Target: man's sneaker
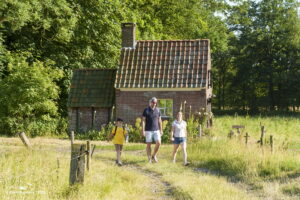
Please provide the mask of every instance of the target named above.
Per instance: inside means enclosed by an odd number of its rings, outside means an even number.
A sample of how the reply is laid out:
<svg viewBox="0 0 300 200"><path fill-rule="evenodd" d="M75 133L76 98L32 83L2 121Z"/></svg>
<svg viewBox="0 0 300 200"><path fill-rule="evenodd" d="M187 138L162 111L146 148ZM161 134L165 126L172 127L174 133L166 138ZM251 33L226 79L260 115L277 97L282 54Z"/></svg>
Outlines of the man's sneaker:
<svg viewBox="0 0 300 200"><path fill-rule="evenodd" d="M123 165L121 161L119 162L117 162L118 167L119 166L122 166Z"/></svg>
<svg viewBox="0 0 300 200"><path fill-rule="evenodd" d="M191 162L188 162L184 163L184 166L188 166L190 163Z"/></svg>
<svg viewBox="0 0 300 200"><path fill-rule="evenodd" d="M156 156L152 156L152 160L156 163L158 162L158 160Z"/></svg>

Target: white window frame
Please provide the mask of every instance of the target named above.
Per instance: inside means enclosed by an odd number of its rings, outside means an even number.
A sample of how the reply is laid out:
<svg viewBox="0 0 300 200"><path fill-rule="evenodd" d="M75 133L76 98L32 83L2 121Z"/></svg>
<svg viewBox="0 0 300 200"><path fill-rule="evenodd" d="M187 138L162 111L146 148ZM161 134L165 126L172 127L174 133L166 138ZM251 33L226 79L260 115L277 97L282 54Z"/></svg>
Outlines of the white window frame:
<svg viewBox="0 0 300 200"><path fill-rule="evenodd" d="M174 102L174 100L172 99L158 99L158 103L157 107L160 111L162 117L173 117ZM166 115L166 113L167 107L160 107L160 103L159 105L160 100L171 100L172 101L172 105L171 116Z"/></svg>

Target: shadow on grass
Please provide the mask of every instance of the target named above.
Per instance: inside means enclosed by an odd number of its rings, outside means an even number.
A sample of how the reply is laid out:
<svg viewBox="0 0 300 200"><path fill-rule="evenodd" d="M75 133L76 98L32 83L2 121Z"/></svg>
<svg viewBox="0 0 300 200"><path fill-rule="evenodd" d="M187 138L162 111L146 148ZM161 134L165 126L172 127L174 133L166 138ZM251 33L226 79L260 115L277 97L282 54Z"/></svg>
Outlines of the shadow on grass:
<svg viewBox="0 0 300 200"><path fill-rule="evenodd" d="M61 196L68 199L71 198L72 200L72 197L77 196L77 195L79 192L79 190L81 186L81 184L74 184L76 185L66 187L61 193Z"/></svg>
<svg viewBox="0 0 300 200"><path fill-rule="evenodd" d="M143 144L124 144L123 149L124 147L124 151L132 151L143 150L145 149L145 145ZM97 145L96 148L98 150L115 150L115 148L113 144L109 145L101 146Z"/></svg>
<svg viewBox="0 0 300 200"><path fill-rule="evenodd" d="M291 184L293 185L289 185L282 188L282 192L285 194L293 196L298 196L299 198L300 194L300 186L295 184Z"/></svg>
<svg viewBox="0 0 300 200"><path fill-rule="evenodd" d="M183 189L177 188L172 187L170 192L172 196L173 196L175 200L191 200L193 199L189 194L188 192L181 190Z"/></svg>

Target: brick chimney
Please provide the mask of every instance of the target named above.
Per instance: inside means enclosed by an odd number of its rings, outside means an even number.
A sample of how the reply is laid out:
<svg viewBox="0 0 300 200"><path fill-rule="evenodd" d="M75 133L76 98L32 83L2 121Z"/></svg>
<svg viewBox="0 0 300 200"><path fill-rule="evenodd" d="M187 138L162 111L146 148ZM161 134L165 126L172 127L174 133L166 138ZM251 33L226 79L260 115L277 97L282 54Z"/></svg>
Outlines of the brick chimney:
<svg viewBox="0 0 300 200"><path fill-rule="evenodd" d="M123 23L121 24L122 32L122 48L135 48L136 41L135 40L135 23Z"/></svg>

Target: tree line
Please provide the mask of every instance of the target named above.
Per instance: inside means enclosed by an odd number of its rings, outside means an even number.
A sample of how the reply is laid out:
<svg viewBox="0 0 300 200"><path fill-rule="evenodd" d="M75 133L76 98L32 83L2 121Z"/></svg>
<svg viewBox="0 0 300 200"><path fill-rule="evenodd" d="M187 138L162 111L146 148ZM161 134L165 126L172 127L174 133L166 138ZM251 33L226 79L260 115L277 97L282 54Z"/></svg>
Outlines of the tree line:
<svg viewBox="0 0 300 200"><path fill-rule="evenodd" d="M20 130L28 130L34 135L52 132L59 132L65 129L67 112L66 104L72 71L77 68L117 68L121 44L120 26L121 22L135 22L137 26L137 40L166 39L191 39L208 38L211 42L213 73L213 84L215 97L212 103L216 109L241 109L254 111L265 110L285 110L299 106L300 102L300 59L299 55L300 37L299 3L295 0L246 0L242 1L206 0L97 0L46 0L42 1L36 0L27 1L23 0L5 0L0 5L0 129L1 133L12 134Z"/></svg>

